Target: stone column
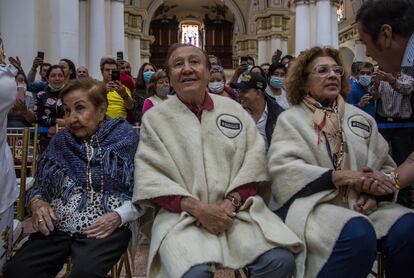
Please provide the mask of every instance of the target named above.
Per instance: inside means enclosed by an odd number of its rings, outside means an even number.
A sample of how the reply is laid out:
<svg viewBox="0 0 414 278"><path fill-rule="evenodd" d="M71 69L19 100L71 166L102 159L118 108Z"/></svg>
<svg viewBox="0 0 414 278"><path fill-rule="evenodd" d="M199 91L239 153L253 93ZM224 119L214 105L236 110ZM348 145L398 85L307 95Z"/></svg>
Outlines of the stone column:
<svg viewBox="0 0 414 278"><path fill-rule="evenodd" d="M274 52L278 49L281 49L279 50L283 51L281 46L281 42L280 38L276 37L272 37L271 40L271 45L269 50L269 54L267 60L267 62L271 63L272 56ZM282 54L283 56L283 53Z"/></svg>
<svg viewBox="0 0 414 278"><path fill-rule="evenodd" d="M111 5L111 43L112 53L115 58L116 56L116 52L120 51L124 52L124 1L122 0L112 0Z"/></svg>
<svg viewBox="0 0 414 278"><path fill-rule="evenodd" d="M258 41L258 55L257 64L259 65L266 62L267 50L266 44L266 40L263 38L259 38Z"/></svg>
<svg viewBox="0 0 414 278"><path fill-rule="evenodd" d="M310 44L308 45L312 46L316 45L316 29L317 23L316 0L310 0L309 5L309 27L307 27L309 31L309 38Z"/></svg>
<svg viewBox="0 0 414 278"><path fill-rule="evenodd" d="M356 41L355 42L355 46L354 48L355 52L355 56L354 60L356 61L360 61L365 62L367 57L366 56L366 48L365 44L361 43L363 42L358 40Z"/></svg>
<svg viewBox="0 0 414 278"><path fill-rule="evenodd" d="M25 1L27 0L0 0L0 32L5 46L6 56L19 56L22 63L23 67L26 72L31 68L32 62L37 53L38 50L43 51L45 49L38 49L38 18L37 14L38 2L37 0ZM49 53L45 53L45 60L49 62Z"/></svg>
<svg viewBox="0 0 414 278"><path fill-rule="evenodd" d="M331 36L332 44L331 42L332 47L336 48L337 50L339 47L339 37L338 24L337 8L338 8L334 3L331 7L331 23Z"/></svg>
<svg viewBox="0 0 414 278"><path fill-rule="evenodd" d="M129 53L130 49L129 51L130 45L130 39L125 33L124 38L124 59L128 61L129 61Z"/></svg>
<svg viewBox="0 0 414 278"><path fill-rule="evenodd" d="M300 55L300 52L310 47L310 36L309 27L310 15L309 6L307 1L295 1L295 9L296 13L295 20L296 18L295 27L296 31L295 34L295 38L296 44L295 48L296 56Z"/></svg>
<svg viewBox="0 0 414 278"><path fill-rule="evenodd" d="M77 66L86 66L87 64L87 41L88 37L87 33L88 27L87 20L88 16L87 9L87 4L86 0L79 0L79 61Z"/></svg>
<svg viewBox="0 0 414 278"><path fill-rule="evenodd" d="M287 55L288 53L288 44L287 40L283 40L285 39L281 40L281 46L282 56Z"/></svg>
<svg viewBox="0 0 414 278"><path fill-rule="evenodd" d="M318 0L316 3L316 13L317 17L316 28L316 45L323 46L332 46L332 38L331 40L332 33L331 29L332 19L331 13L332 9L330 0Z"/></svg>
<svg viewBox="0 0 414 278"><path fill-rule="evenodd" d="M52 27L50 40L51 44L51 51L52 55L51 60L52 63L57 63L59 59L66 58L72 60L77 66L79 59L79 0L55 0L51 2L51 6L52 14L50 20Z"/></svg>
<svg viewBox="0 0 414 278"><path fill-rule="evenodd" d="M140 38L138 37L134 37L130 39L130 41L129 60L131 64L131 72L132 76L136 77L138 73L138 71L142 63L141 60L141 45Z"/></svg>
<svg viewBox="0 0 414 278"><path fill-rule="evenodd" d="M89 48L89 72L92 77L101 80L102 76L100 70L100 60L106 53L105 19L105 0L90 0L90 26L89 35L90 39Z"/></svg>

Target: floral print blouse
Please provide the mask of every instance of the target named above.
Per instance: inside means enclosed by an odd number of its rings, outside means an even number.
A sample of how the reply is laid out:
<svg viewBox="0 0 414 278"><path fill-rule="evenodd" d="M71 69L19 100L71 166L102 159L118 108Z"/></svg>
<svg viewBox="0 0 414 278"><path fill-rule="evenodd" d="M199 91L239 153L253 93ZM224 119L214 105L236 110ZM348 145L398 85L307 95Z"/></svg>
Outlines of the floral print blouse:
<svg viewBox="0 0 414 278"><path fill-rule="evenodd" d="M63 118L64 114L63 104L59 96L60 91L53 91L49 86L43 91L39 92L36 96L36 101L35 110L37 121L40 126L50 127L56 124L56 119Z"/></svg>

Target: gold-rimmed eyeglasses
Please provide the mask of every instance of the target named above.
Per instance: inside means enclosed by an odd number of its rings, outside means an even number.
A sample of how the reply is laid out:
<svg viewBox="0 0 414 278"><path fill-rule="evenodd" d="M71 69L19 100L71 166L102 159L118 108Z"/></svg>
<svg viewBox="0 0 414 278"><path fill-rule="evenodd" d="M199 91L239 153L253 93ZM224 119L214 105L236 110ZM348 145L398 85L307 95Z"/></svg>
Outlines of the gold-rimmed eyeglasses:
<svg viewBox="0 0 414 278"><path fill-rule="evenodd" d="M338 76L343 76L344 74L344 69L342 66L336 65L318 65L313 68L313 70L308 73L312 73L320 77L325 77L332 71Z"/></svg>

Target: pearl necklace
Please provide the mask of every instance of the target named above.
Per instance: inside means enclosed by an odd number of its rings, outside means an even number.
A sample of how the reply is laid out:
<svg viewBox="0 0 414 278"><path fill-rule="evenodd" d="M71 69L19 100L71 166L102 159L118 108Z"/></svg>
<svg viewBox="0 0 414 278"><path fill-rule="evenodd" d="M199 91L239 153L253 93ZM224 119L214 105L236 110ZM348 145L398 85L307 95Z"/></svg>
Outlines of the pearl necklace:
<svg viewBox="0 0 414 278"><path fill-rule="evenodd" d="M104 181L103 160L103 155L102 150L99 143L98 137L94 134L89 141L85 141L86 150L87 162L87 167L86 176L87 174L86 183L87 181L86 187L88 198L92 203L93 199L94 191L93 187L92 182L93 184L92 177L92 169L91 165L92 163L92 159L94 155L94 149L92 145L94 139L95 140L96 140L98 148L97 148L99 153L100 173L100 193L102 194L102 198L103 200L104 186Z"/></svg>

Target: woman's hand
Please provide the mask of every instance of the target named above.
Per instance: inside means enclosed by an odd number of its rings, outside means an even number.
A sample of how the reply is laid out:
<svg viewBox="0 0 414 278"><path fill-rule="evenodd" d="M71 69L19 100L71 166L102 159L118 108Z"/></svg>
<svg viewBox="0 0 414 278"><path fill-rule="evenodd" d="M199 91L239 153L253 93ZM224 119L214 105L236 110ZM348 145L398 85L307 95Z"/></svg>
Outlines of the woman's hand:
<svg viewBox="0 0 414 278"><path fill-rule="evenodd" d="M93 238L100 239L105 238L110 235L114 232L116 228L118 228L121 223L121 218L118 213L114 212L110 212L103 215L97 218L91 225L87 227L84 233L88 238Z"/></svg>
<svg viewBox="0 0 414 278"><path fill-rule="evenodd" d="M364 174L363 182L355 185L354 189L359 192L365 192L372 195L379 196L394 193L396 189L393 183L388 176L384 175L382 172L365 167L363 170L363 176Z"/></svg>
<svg viewBox="0 0 414 278"><path fill-rule="evenodd" d="M377 202L375 197L365 194L361 194L356 202L353 207L355 211L356 211L363 214L368 215L370 214L377 209Z"/></svg>
<svg viewBox="0 0 414 278"><path fill-rule="evenodd" d="M339 171L334 171L332 175L332 180L336 188L337 187L338 188L343 186L347 186L354 187L363 183L364 177L362 172L355 171L351 170L337 170Z"/></svg>
<svg viewBox="0 0 414 278"><path fill-rule="evenodd" d="M20 112L22 113L26 113L28 110L24 99L16 99L15 103L14 104L14 108L15 110Z"/></svg>
<svg viewBox="0 0 414 278"><path fill-rule="evenodd" d="M36 199L31 201L29 209L32 213L32 224L35 231L38 231L47 236L54 230L54 222L57 221L57 218L52 207L51 207L49 203L40 199Z"/></svg>
<svg viewBox="0 0 414 278"><path fill-rule="evenodd" d="M11 65L12 64L17 70L23 69L22 68L21 62L18 56L14 57L16 58L12 57L9 57L9 61Z"/></svg>

